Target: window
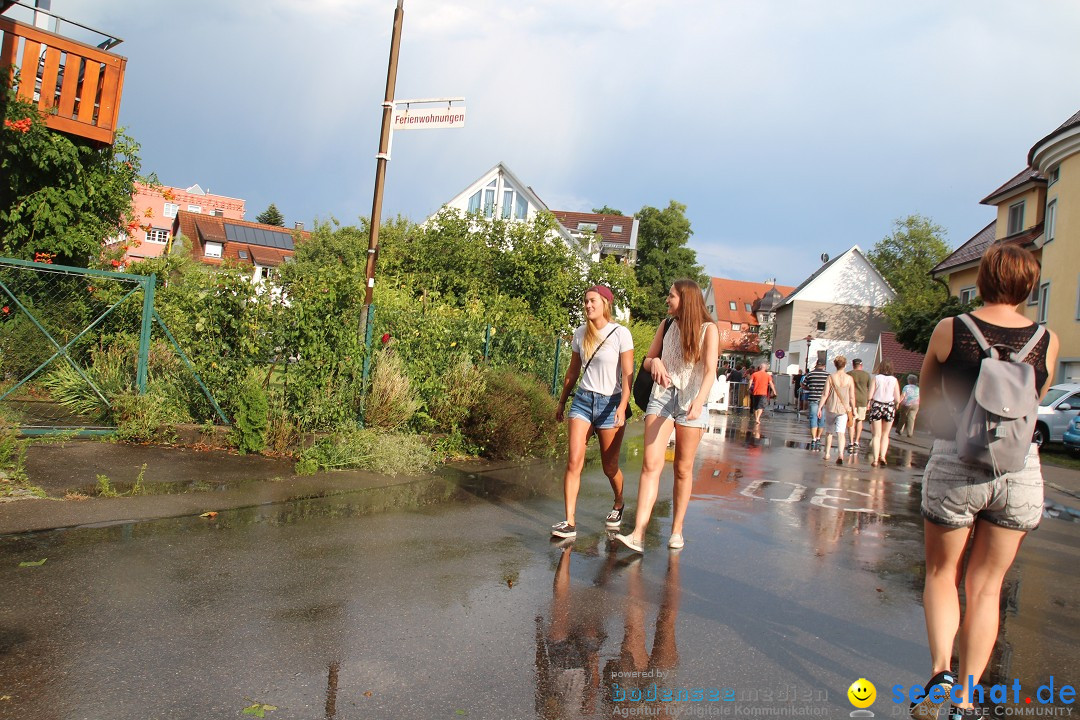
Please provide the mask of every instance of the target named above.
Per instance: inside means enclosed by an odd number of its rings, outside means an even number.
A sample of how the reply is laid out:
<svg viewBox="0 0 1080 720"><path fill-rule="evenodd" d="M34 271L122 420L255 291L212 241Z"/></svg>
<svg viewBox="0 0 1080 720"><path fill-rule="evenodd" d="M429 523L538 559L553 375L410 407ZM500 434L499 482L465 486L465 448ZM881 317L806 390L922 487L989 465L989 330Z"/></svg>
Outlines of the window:
<svg viewBox="0 0 1080 720"><path fill-rule="evenodd" d="M1027 303L1030 307L1038 304L1039 300L1039 293L1040 291L1037 283L1033 288L1030 296Z"/></svg>
<svg viewBox="0 0 1080 720"><path fill-rule="evenodd" d="M1048 187L1056 183L1060 178L1060 165L1051 170L1048 175Z"/></svg>
<svg viewBox="0 0 1080 720"><path fill-rule="evenodd" d="M822 332L826 330L827 324L825 321L818 321L817 324L817 331Z"/></svg>
<svg viewBox="0 0 1080 720"><path fill-rule="evenodd" d="M527 219L528 209L528 203L521 193L518 193L515 202L515 210L514 215L515 219L523 220Z"/></svg>
<svg viewBox="0 0 1080 720"><path fill-rule="evenodd" d="M752 312L752 305L749 303L744 303L745 310L748 314Z"/></svg>
<svg viewBox="0 0 1080 720"><path fill-rule="evenodd" d="M508 189L504 189L504 194L501 212L501 217L504 219L510 219L512 214L515 191Z"/></svg>
<svg viewBox="0 0 1080 720"><path fill-rule="evenodd" d="M975 298L976 294L976 287L969 287L961 289L959 294L959 298L962 303L969 303Z"/></svg>
<svg viewBox="0 0 1080 720"><path fill-rule="evenodd" d="M248 252L245 250L241 250L237 252L240 259L248 259Z"/></svg>
<svg viewBox="0 0 1080 720"><path fill-rule="evenodd" d="M760 329L760 326L753 325L749 325L747 330L751 333L758 333Z"/></svg>
<svg viewBox="0 0 1080 720"><path fill-rule="evenodd" d="M497 183L497 179L493 179L484 189L484 202L483 213L485 217L492 218L494 214L495 202L495 195Z"/></svg>
<svg viewBox="0 0 1080 720"><path fill-rule="evenodd" d="M583 232L596 232L598 228L597 223L580 222L577 226L577 230Z"/></svg>
<svg viewBox="0 0 1080 720"><path fill-rule="evenodd" d="M1056 198L1048 203L1046 211L1044 230L1044 243L1053 241L1055 236L1056 214L1056 208L1057 200Z"/></svg>
<svg viewBox="0 0 1080 720"><path fill-rule="evenodd" d="M170 236L170 231L165 229L157 228L153 228L146 232L146 236L145 238L146 242L157 243L163 244L167 242Z"/></svg>
<svg viewBox="0 0 1080 720"><path fill-rule="evenodd" d="M220 208L216 208L211 211L211 215L217 217L224 217L224 209Z"/></svg>
<svg viewBox="0 0 1080 720"><path fill-rule="evenodd" d="M194 213L201 214L202 211L201 206L195 205L188 205L187 211Z"/></svg>
<svg viewBox="0 0 1080 720"><path fill-rule="evenodd" d="M714 307L713 305L709 305L708 307L707 305L707 309L710 314L713 314L714 312Z"/></svg>
<svg viewBox="0 0 1080 720"><path fill-rule="evenodd" d="M1039 288L1039 307L1037 317L1037 321L1041 324L1047 322L1048 311L1049 289L1049 283L1042 283Z"/></svg>
<svg viewBox="0 0 1080 720"><path fill-rule="evenodd" d="M1010 205L1008 213L1008 227L1007 234L1010 235L1020 232L1024 229L1024 201Z"/></svg>
<svg viewBox="0 0 1080 720"><path fill-rule="evenodd" d="M479 190L469 198L468 205L468 213L480 212L482 190Z"/></svg>
<svg viewBox="0 0 1080 720"><path fill-rule="evenodd" d="M737 309L737 305L735 301L729 301L729 308L731 311L735 311Z"/></svg>
<svg viewBox="0 0 1080 720"><path fill-rule="evenodd" d="M732 325L731 329L734 331L741 331L741 324L739 323L732 323Z"/></svg>
<svg viewBox="0 0 1080 720"><path fill-rule="evenodd" d="M825 364L827 360L827 350L818 350L817 353L817 363Z"/></svg>
<svg viewBox="0 0 1080 720"><path fill-rule="evenodd" d="M221 242L207 242L205 245L204 256L210 258L221 258L223 246Z"/></svg>
<svg viewBox="0 0 1080 720"><path fill-rule="evenodd" d="M163 210L163 216L167 218L175 218L180 207L174 203L165 202Z"/></svg>
<svg viewBox="0 0 1080 720"><path fill-rule="evenodd" d="M622 233L623 229L623 225L613 225L612 230L613 233Z"/></svg>

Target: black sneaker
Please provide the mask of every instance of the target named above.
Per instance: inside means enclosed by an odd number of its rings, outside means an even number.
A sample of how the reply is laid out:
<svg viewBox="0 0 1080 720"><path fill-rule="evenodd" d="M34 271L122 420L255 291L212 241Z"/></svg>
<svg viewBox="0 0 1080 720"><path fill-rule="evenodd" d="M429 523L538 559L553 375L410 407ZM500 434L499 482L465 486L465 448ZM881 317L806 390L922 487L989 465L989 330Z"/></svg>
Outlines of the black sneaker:
<svg viewBox="0 0 1080 720"><path fill-rule="evenodd" d="M625 506L617 508L613 508L605 518L605 525L609 528L617 528L621 526Z"/></svg>
<svg viewBox="0 0 1080 720"><path fill-rule="evenodd" d="M910 715L915 720L936 720L940 707L949 701L949 696L952 688L956 681L955 675L950 671L942 671L935 674L926 684L924 690L924 696L919 702L910 704ZM945 692L932 695L932 691L936 686L941 686Z"/></svg>
<svg viewBox="0 0 1080 720"><path fill-rule="evenodd" d="M572 538L576 537L576 527L565 521L562 521L552 526L551 535L560 538Z"/></svg>

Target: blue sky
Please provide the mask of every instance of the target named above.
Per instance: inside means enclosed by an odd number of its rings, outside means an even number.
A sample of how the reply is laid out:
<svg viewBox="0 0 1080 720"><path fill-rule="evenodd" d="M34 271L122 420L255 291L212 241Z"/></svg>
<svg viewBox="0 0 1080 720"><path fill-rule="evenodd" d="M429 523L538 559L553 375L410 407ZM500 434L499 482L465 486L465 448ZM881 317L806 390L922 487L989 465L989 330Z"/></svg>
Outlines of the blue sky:
<svg viewBox="0 0 1080 720"><path fill-rule="evenodd" d="M406 0L397 97L465 96L469 115L465 129L397 133L388 172L384 213L421 220L497 162L503 161L553 209L586 210L606 204L631 214L645 205L664 207L672 198L687 205L699 258L711 275L796 285L818 266L821 252L835 255L856 243L868 250L905 214L922 213L945 227L955 248L993 219L993 210L977 202L1025 166L1028 149L1080 108L1075 73L1080 64L1080 2L975 0L882 2L857 0ZM370 211L394 0L191 0L180 5L140 0L53 0L53 12L124 38L116 50L128 58L120 121L142 145L143 166L169 185L202 187L247 201L249 219L274 201L290 223L335 217L348 224Z"/></svg>

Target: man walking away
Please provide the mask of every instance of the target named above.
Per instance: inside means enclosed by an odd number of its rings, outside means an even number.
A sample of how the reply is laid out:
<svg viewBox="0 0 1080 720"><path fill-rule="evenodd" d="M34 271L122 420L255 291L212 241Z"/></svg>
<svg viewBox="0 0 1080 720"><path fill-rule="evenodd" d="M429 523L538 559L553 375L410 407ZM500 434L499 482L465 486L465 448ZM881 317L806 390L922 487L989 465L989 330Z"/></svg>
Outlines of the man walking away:
<svg viewBox="0 0 1080 720"><path fill-rule="evenodd" d="M816 449L820 447L820 439L822 431L823 421L818 414L821 396L830 375L825 370L825 361L819 359L813 370L807 373L803 381L803 386L807 393L808 412L810 424L811 438L811 448Z"/></svg>
<svg viewBox="0 0 1080 720"><path fill-rule="evenodd" d="M763 362L758 367L757 371L751 375L750 381L751 399L751 408L753 412L755 424L759 424L762 413L769 395L776 396L776 391L771 375L768 371L768 364Z"/></svg>
<svg viewBox="0 0 1080 720"><path fill-rule="evenodd" d="M859 442L869 403L869 392L871 380L871 375L863 369L862 359L855 358L852 362L852 369L849 375L854 382L855 390L855 406L853 416L853 427L848 450L853 452L859 450Z"/></svg>

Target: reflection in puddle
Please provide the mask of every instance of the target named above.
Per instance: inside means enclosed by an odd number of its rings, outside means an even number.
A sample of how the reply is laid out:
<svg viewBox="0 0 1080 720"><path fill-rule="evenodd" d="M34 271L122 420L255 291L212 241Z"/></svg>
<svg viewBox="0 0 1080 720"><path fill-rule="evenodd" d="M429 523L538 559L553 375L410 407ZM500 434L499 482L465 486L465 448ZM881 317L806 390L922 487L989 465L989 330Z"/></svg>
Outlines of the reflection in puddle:
<svg viewBox="0 0 1080 720"><path fill-rule="evenodd" d="M671 552L659 600L650 651L646 621L655 591L648 590L643 576L641 556L621 557L614 552L607 551L591 583L575 586L570 573L573 543L564 541L555 572L550 613L547 623L542 616L537 616L535 633L536 651L535 661L536 677L535 707L538 717L609 717L623 714L626 709L635 714L662 715L664 706L672 704L662 698L665 686L670 688L679 662L675 632L680 600L679 552ZM608 619L622 613L622 637L616 649L608 642ZM626 587L623 594L608 587L615 577L625 578Z"/></svg>

